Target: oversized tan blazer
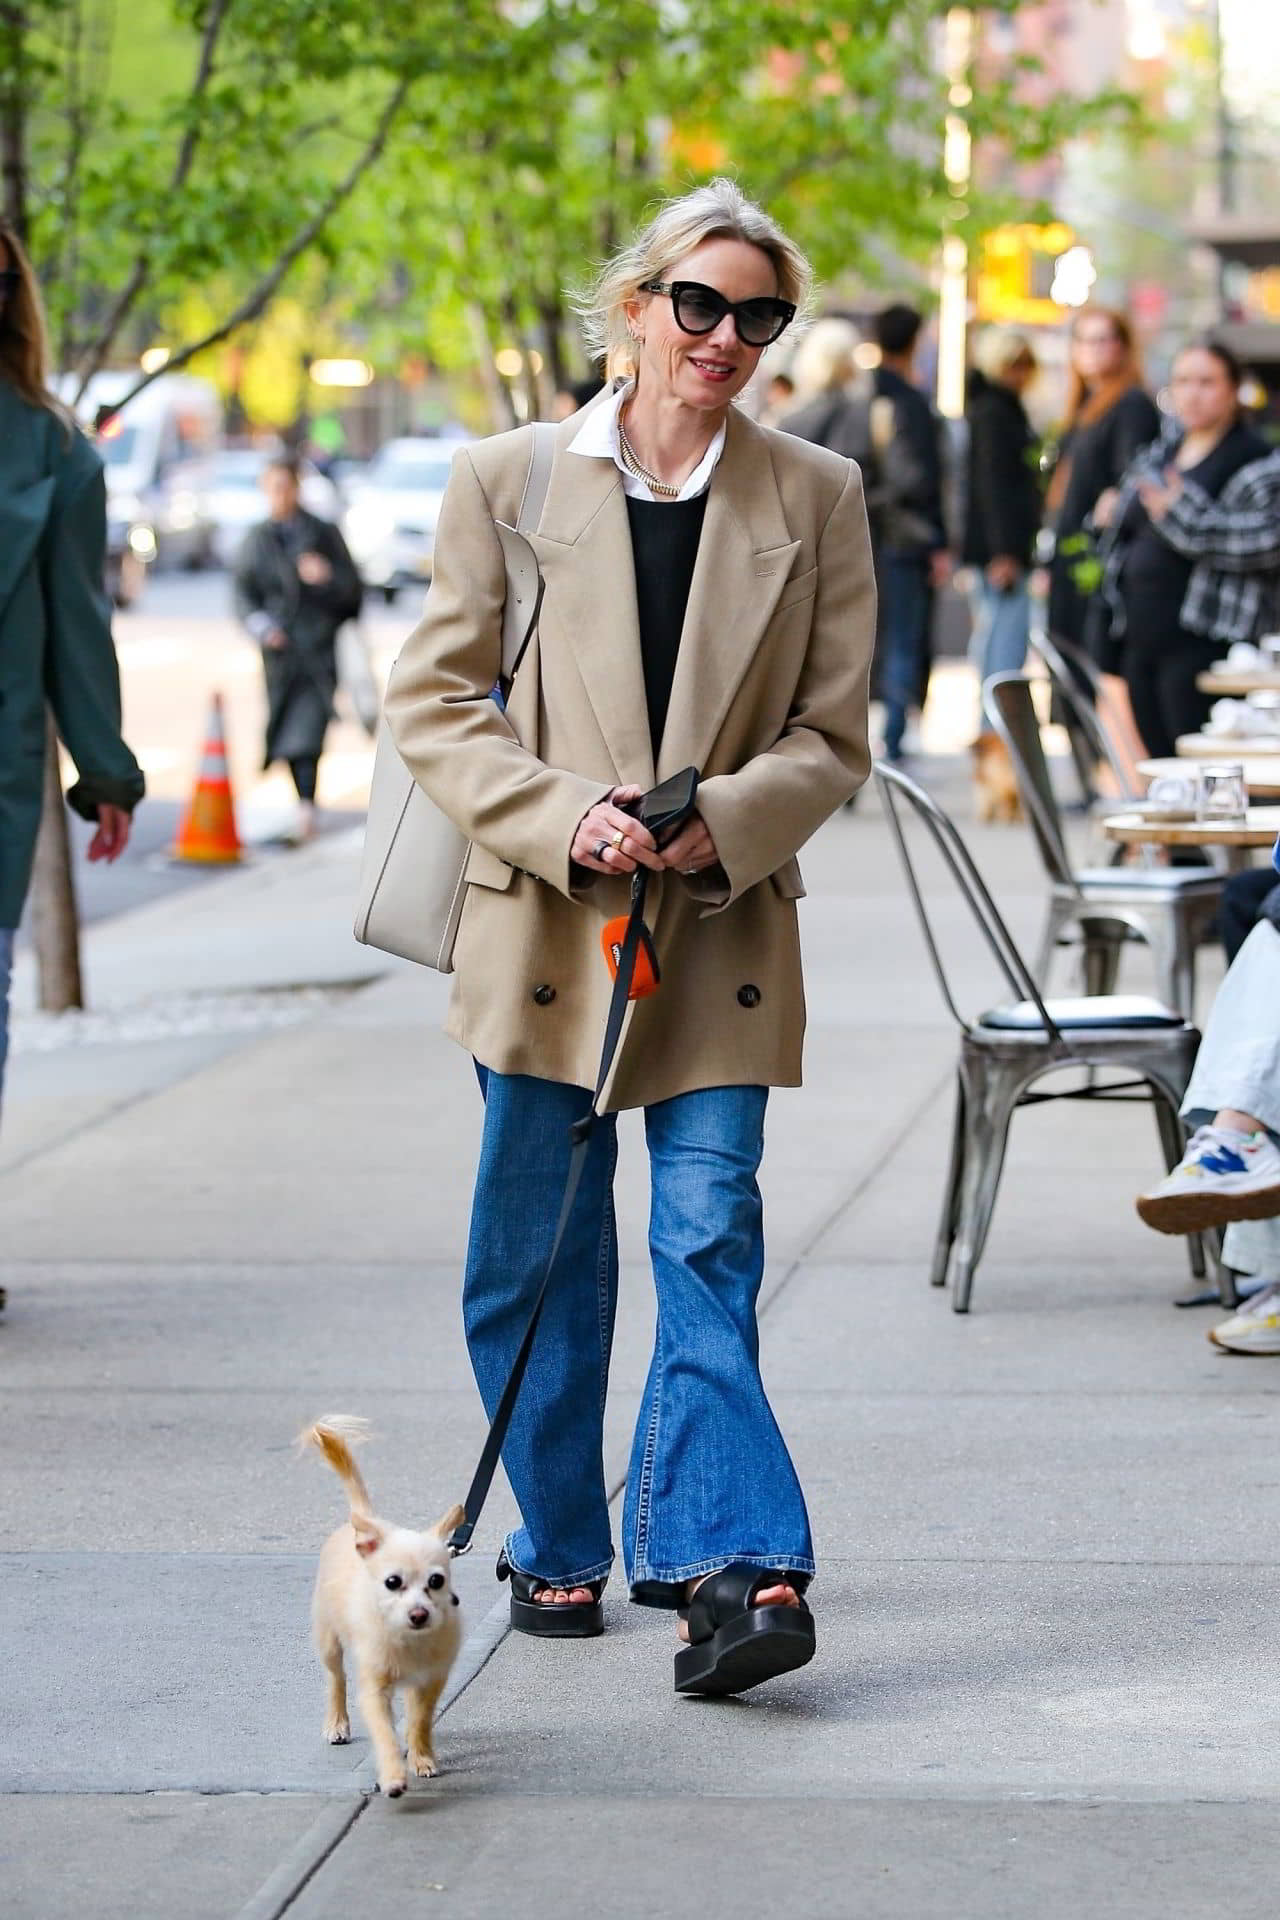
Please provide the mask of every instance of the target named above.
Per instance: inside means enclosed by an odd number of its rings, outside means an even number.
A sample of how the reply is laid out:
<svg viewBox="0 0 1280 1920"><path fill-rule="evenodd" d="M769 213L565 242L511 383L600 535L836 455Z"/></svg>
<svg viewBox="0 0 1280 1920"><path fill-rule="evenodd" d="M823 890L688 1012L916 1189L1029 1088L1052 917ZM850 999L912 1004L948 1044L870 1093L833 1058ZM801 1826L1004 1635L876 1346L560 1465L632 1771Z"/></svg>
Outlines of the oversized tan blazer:
<svg viewBox="0 0 1280 1920"><path fill-rule="evenodd" d="M648 910L663 973L659 993L633 1005L605 1102L612 1109L650 1104L685 1091L727 1084L799 1084L805 1012L795 900L804 893L795 852L868 776L868 677L875 622L874 579L860 475L846 458L755 423L731 408L725 446L711 485L657 765L649 740L629 528L620 474L613 462L569 452L581 416L559 428L546 502L532 540L546 584L539 629L516 678L506 717L487 696L499 673L504 567L493 519L515 524L531 454L527 427L464 448L456 456L436 531L434 576L424 616L397 660L385 706L397 746L417 780L472 841L448 1031L489 1068L584 1086L594 1083L611 985L600 943L603 923L628 909L628 882L571 871L569 849L580 817L616 784L651 785L693 763L702 773L698 804L720 855L721 871L652 876Z"/></svg>

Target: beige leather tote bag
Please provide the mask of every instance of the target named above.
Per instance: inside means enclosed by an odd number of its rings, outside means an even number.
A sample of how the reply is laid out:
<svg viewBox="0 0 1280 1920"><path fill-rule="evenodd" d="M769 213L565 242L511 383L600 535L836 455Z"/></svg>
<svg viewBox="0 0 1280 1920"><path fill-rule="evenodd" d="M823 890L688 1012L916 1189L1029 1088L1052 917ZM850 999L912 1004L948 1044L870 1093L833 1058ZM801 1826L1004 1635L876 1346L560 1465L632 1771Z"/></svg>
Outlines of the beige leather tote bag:
<svg viewBox="0 0 1280 1920"><path fill-rule="evenodd" d="M378 729L354 930L357 941L446 973L453 970L453 948L465 892L464 874L470 843L416 782L399 755L384 715ZM554 426L540 422L534 426L532 456L515 528L494 522L505 555L506 587L502 633L502 681L509 686L536 624L543 586L535 554L525 535L538 522L547 491L553 455Z"/></svg>

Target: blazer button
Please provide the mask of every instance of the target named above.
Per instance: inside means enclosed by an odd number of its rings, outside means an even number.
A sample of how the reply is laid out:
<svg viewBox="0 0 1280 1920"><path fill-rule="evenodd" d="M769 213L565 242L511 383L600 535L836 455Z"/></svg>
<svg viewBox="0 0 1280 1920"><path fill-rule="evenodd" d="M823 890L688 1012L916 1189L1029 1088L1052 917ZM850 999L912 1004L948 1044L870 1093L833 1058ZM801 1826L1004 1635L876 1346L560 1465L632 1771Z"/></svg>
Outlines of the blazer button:
<svg viewBox="0 0 1280 1920"><path fill-rule="evenodd" d="M746 984L738 989L737 997L739 1004L746 1009L753 1009L759 1005L762 997L760 988L753 984Z"/></svg>
<svg viewBox="0 0 1280 1920"><path fill-rule="evenodd" d="M546 1006L552 1003L556 997L556 989L549 984L540 984L532 991L532 997L535 1003L540 1006Z"/></svg>

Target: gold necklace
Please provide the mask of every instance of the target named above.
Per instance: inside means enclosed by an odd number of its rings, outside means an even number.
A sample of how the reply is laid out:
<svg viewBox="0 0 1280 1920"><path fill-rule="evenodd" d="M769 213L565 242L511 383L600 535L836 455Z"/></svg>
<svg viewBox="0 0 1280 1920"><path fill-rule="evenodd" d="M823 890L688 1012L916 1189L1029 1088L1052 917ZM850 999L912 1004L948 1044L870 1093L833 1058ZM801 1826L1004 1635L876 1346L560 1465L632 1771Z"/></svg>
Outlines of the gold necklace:
<svg viewBox="0 0 1280 1920"><path fill-rule="evenodd" d="M617 421L618 444L624 465L629 473L643 482L658 496L671 499L678 498L681 488L664 481L641 464L629 443L619 414Z"/></svg>

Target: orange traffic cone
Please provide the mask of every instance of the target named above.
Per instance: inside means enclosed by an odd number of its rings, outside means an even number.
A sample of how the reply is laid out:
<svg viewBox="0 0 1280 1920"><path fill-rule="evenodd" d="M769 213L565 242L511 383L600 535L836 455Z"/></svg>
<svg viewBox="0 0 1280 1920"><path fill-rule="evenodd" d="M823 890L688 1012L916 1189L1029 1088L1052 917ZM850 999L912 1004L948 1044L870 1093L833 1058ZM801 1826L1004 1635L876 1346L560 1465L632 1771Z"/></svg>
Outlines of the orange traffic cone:
<svg viewBox="0 0 1280 1920"><path fill-rule="evenodd" d="M172 850L172 858L181 862L204 864L232 864L243 857L237 830L227 761L222 696L214 693L203 754L195 788Z"/></svg>

